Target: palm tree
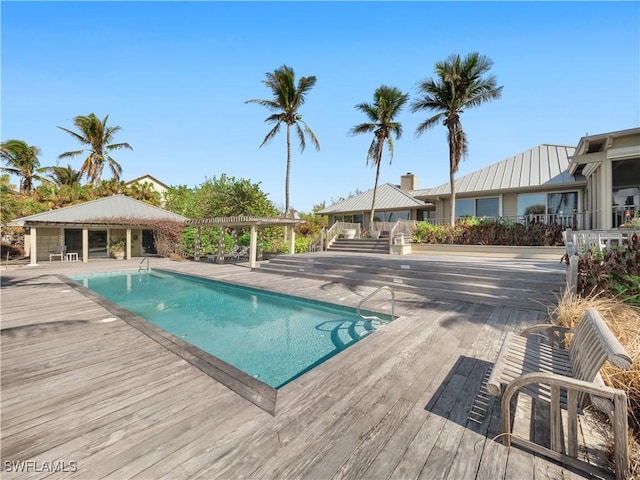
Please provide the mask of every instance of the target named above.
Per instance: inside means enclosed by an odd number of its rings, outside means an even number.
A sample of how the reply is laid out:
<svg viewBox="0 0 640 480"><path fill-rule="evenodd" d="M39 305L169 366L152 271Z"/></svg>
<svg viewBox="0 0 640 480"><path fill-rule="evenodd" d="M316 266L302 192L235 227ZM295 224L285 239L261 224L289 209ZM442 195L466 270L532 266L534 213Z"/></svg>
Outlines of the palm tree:
<svg viewBox="0 0 640 480"><path fill-rule="evenodd" d="M42 181L44 178L39 175L42 171L38 157L42 152L38 147L28 145L25 141L12 139L0 144L0 158L6 162L7 166L1 170L20 177L20 192L26 194L31 194L34 187L34 181Z"/></svg>
<svg viewBox="0 0 640 480"><path fill-rule="evenodd" d="M431 128L441 121L446 128L449 148L451 201L450 216L450 222L453 227L455 220L455 178L461 159L467 156L468 147L466 135L462 127L460 117L465 109L478 106L483 103L497 99L501 96L502 86L497 87L495 75L483 77L490 69L493 63L489 58L476 52L468 54L463 60L459 55L454 54L449 56L444 62L437 62L435 66L436 79L428 78L418 84L419 97L411 103L411 109L413 113L424 110L439 112L418 125L415 135L420 136L424 131Z"/></svg>
<svg viewBox="0 0 640 480"><path fill-rule="evenodd" d="M92 113L87 116L78 116L74 118L74 124L80 132L78 133L62 127L57 127L71 135L82 144L89 148L62 153L58 158L69 158L89 152L80 169L82 175L86 174L89 181L95 185L99 183L105 163L112 170L113 178L117 181L122 173L122 166L109 154L115 150L125 149L133 150L129 143L112 143L114 135L122 129L118 126L107 126L108 114L102 121L98 118Z"/></svg>
<svg viewBox="0 0 640 480"><path fill-rule="evenodd" d="M366 103L357 104L355 108L363 112L369 121L355 126L349 131L350 135L356 135L373 132L374 136L367 154L366 163L376 167L376 172L370 216L370 229L373 229L376 195L382 157L385 142L387 143L391 162L393 158L394 150L393 136L399 139L402 133L402 125L394 120L408 100L409 95L401 92L396 88L383 85L376 89L373 96L374 100L372 104Z"/></svg>
<svg viewBox="0 0 640 480"><path fill-rule="evenodd" d="M48 177L57 187L66 186L73 186L80 185L82 176L81 172L74 169L71 165L67 165L66 167L58 166L47 167L46 169L49 173Z"/></svg>
<svg viewBox="0 0 640 480"><path fill-rule="evenodd" d="M124 193L128 196L155 206L160 206L161 202L161 195L153 186L150 182L141 183L137 182L125 187Z"/></svg>
<svg viewBox="0 0 640 480"><path fill-rule="evenodd" d="M285 199L284 216L290 212L289 191L291 160L291 127L295 126L301 153L305 150L306 144L305 133L308 135L316 150L320 150L320 145L315 134L303 120L299 110L306 100L306 95L316 83L316 76L300 77L296 86L294 69L284 65L274 71L266 73L266 78L263 82L271 91L274 99L256 99L248 100L244 103L256 103L275 113L266 118L264 122L276 124L265 137L260 147L268 143L279 131L282 124L286 124L287 150L287 156L285 190Z"/></svg>

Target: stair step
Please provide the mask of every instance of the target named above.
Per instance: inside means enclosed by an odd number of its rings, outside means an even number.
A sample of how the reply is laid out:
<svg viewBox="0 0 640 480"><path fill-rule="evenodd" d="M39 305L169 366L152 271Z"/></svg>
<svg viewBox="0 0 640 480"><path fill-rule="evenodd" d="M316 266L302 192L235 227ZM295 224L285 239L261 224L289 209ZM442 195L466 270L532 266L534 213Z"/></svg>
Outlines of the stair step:
<svg viewBox="0 0 640 480"><path fill-rule="evenodd" d="M350 239L340 238L335 240L329 248L330 251L370 253L385 254L389 254L389 242L388 238L381 238L379 239Z"/></svg>
<svg viewBox="0 0 640 480"><path fill-rule="evenodd" d="M498 265L491 261L462 259L458 260L414 259L390 255L384 256L359 254L340 251L335 253L321 253L297 255L282 255L273 258L259 267L262 271L290 276L295 276L349 284L377 286L388 285L395 290L413 292L428 297L495 305L545 310L549 306L555 304L564 284L564 270L553 263L553 268L525 262L502 262Z"/></svg>
<svg viewBox="0 0 640 480"><path fill-rule="evenodd" d="M261 271L297 277L313 278L346 284L376 286L390 286L393 290L415 293L431 298L481 303L482 304L495 305L546 310L548 306L553 304L556 297L555 292L518 291L517 289L510 289L500 288L488 289L470 285L456 285L445 282L430 282L425 284L405 283L403 279L380 276L373 277L366 275L351 275L347 276L330 272L316 273L302 270L284 270L262 266Z"/></svg>

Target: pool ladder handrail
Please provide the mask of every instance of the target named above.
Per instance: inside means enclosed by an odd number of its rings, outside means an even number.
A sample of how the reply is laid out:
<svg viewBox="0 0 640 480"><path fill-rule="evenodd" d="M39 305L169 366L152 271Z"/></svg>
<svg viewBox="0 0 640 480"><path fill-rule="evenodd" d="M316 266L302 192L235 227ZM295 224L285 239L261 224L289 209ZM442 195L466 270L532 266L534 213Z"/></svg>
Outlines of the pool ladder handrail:
<svg viewBox="0 0 640 480"><path fill-rule="evenodd" d="M149 261L149 257L144 257L140 263L138 269L138 273L141 273L141 271L146 270L146 273L149 273L150 267ZM147 262L146 269L143 266L142 268L142 264L146 261Z"/></svg>
<svg viewBox="0 0 640 480"><path fill-rule="evenodd" d="M360 310L360 308L364 302L371 298L383 290L389 291L391 295L391 319L395 319L395 293L390 287L386 286L381 286L373 292L365 297L361 300L356 308L357 314L364 320L376 320L383 323L382 319L375 315L371 316L363 315Z"/></svg>

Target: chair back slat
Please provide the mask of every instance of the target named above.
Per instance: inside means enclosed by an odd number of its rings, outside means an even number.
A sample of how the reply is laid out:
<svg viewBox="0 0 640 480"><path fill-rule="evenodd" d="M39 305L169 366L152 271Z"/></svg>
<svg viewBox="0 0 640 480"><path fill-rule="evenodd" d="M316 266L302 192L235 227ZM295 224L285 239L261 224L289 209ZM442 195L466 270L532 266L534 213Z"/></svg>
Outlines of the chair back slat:
<svg viewBox="0 0 640 480"><path fill-rule="evenodd" d="M631 367L632 360L617 339L610 330L598 312L594 309L588 309L578 325L570 345L570 359L575 379L592 382L607 359L620 368L627 369Z"/></svg>

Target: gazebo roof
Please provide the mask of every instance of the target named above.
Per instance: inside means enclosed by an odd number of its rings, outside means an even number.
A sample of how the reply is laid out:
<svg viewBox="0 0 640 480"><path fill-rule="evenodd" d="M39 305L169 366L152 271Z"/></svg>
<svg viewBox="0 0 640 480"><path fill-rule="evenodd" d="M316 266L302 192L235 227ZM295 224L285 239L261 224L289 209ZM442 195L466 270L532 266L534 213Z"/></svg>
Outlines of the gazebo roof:
<svg viewBox="0 0 640 480"><path fill-rule="evenodd" d="M187 221L185 217L120 194L83 203L19 218L9 223L10 226L80 225L128 225L148 221L169 220L183 223Z"/></svg>
<svg viewBox="0 0 640 480"><path fill-rule="evenodd" d="M220 225L236 227L247 227L252 225L259 226L293 226L304 222L304 220L278 217L265 217L243 216L232 216L230 217L220 217L196 219L191 219L186 222L186 225L193 226L216 226Z"/></svg>

